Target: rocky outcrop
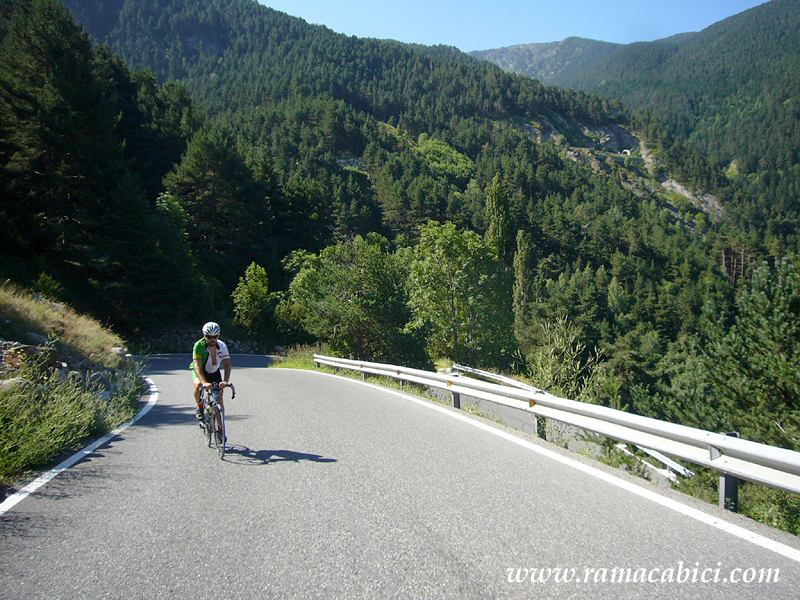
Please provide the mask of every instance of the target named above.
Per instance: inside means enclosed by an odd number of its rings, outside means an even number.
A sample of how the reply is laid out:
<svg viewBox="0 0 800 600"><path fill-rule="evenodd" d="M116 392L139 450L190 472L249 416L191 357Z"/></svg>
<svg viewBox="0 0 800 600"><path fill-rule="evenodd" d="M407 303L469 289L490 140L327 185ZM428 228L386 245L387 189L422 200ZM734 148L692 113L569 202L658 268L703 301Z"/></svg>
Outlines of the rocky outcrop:
<svg viewBox="0 0 800 600"><path fill-rule="evenodd" d="M626 128L616 125L585 127L583 132L585 136L594 140L596 149L617 153L622 153L627 150L629 155L631 149L639 146L639 140Z"/></svg>
<svg viewBox="0 0 800 600"><path fill-rule="evenodd" d="M697 208L710 216L712 222L716 223L720 221L724 214L724 210L719 200L716 196L700 191L693 191L673 179L669 178L661 184L664 188L679 194L683 196Z"/></svg>

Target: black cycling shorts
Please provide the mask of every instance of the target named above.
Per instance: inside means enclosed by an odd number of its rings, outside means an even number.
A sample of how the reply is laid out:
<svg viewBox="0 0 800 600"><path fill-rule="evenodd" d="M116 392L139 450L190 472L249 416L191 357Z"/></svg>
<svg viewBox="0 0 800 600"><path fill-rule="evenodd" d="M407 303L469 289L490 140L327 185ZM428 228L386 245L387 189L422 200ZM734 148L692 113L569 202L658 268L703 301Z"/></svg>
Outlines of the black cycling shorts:
<svg viewBox="0 0 800 600"><path fill-rule="evenodd" d="M222 374L221 369L211 373L209 373L204 370L203 373L206 381L210 383L218 383L222 382ZM193 368L191 369L194 379L200 379L196 375Z"/></svg>

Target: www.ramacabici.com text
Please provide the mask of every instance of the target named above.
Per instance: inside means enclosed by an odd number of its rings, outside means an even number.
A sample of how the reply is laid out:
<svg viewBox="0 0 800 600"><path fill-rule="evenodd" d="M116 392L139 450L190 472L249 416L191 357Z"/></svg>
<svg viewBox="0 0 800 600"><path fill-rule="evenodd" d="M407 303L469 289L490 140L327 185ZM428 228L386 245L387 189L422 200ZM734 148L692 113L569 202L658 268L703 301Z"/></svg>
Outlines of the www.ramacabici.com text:
<svg viewBox="0 0 800 600"><path fill-rule="evenodd" d="M778 568L724 568L720 562L714 567L702 566L698 563L687 565L680 561L673 566L650 568L637 567L588 568L554 567L537 568L511 567L506 569L507 582L512 583L529 583L536 584L555 583L562 584L578 583L601 584L605 583L624 584L648 583L653 584L687 583L700 584L767 584L780 582L780 573Z"/></svg>

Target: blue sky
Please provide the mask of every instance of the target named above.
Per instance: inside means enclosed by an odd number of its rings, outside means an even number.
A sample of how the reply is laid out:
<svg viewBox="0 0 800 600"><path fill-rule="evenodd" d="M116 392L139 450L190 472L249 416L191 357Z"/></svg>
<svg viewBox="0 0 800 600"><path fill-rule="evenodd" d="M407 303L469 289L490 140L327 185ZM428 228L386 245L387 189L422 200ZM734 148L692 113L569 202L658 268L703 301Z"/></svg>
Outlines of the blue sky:
<svg viewBox="0 0 800 600"><path fill-rule="evenodd" d="M431 45L442 44L455 46L465 52L522 44L552 42L575 36L616 43L650 41L689 31L699 31L718 21L763 3L764 0L258 0L263 4L311 23L324 25L337 32L360 37L368 37Z"/></svg>

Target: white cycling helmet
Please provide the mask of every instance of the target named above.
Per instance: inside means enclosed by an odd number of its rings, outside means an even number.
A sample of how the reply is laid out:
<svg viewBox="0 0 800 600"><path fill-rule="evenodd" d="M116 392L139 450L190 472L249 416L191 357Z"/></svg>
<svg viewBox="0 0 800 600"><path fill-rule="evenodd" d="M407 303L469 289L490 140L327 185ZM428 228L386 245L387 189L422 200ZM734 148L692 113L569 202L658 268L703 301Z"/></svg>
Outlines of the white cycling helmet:
<svg viewBox="0 0 800 600"><path fill-rule="evenodd" d="M220 327L217 323L213 322L207 322L202 329L203 334L205 335L220 336Z"/></svg>

